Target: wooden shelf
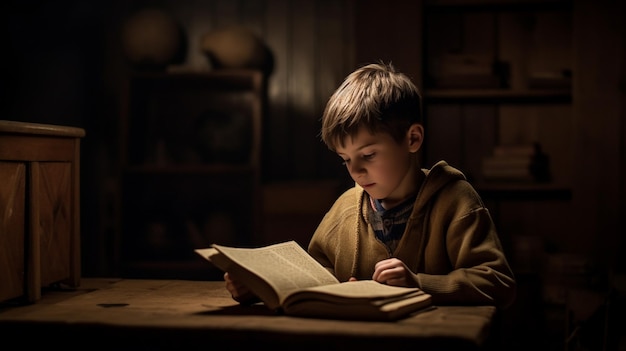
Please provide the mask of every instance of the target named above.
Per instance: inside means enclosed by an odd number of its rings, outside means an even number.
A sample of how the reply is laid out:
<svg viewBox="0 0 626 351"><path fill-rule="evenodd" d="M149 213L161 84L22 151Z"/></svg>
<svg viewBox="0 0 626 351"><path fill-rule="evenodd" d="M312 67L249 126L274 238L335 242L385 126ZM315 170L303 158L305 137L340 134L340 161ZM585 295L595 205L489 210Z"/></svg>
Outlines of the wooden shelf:
<svg viewBox="0 0 626 351"><path fill-rule="evenodd" d="M425 5L429 11L518 11L535 11L539 10L546 11L571 9L573 5L571 0L519 0L515 1L507 0L426 0Z"/></svg>
<svg viewBox="0 0 626 351"><path fill-rule="evenodd" d="M558 185L547 183L482 183L476 184L476 188L483 199L505 200L518 200L522 201L535 200L552 200L567 201L571 200L572 195L571 188L563 185Z"/></svg>
<svg viewBox="0 0 626 351"><path fill-rule="evenodd" d="M428 89L425 93L425 99L427 103L461 103L465 102L478 103L480 102L489 103L572 103L572 97L571 91L567 89L552 89L522 90L488 89Z"/></svg>

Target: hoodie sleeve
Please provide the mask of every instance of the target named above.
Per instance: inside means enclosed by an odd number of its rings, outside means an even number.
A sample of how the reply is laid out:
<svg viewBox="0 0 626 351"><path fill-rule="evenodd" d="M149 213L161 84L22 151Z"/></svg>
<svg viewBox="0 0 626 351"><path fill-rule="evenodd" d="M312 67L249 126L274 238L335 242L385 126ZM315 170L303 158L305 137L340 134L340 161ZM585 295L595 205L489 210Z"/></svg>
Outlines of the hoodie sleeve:
<svg viewBox="0 0 626 351"><path fill-rule="evenodd" d="M307 250L310 255L326 268L341 281L345 281L350 278L354 262L357 256L353 232L357 231L354 225L346 225L346 223L354 224L356 220L356 213L358 213L358 197L359 193L355 188L351 188L342 194L335 202L331 208L324 216L314 233L309 243Z"/></svg>
<svg viewBox="0 0 626 351"><path fill-rule="evenodd" d="M429 239L430 244L425 250L425 269L415 277L422 290L431 293L438 304L456 304L463 303L496 305L501 308L508 307L514 301L516 285L513 273L508 263L492 219L489 212L472 186L467 181L457 181L442 189L431 212Z"/></svg>

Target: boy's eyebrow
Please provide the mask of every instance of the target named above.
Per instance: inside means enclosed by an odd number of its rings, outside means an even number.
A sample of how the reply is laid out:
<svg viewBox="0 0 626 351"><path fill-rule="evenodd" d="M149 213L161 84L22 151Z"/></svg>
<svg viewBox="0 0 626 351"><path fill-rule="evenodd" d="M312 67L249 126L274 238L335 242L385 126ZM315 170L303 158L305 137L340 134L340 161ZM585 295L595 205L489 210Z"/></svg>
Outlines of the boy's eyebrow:
<svg viewBox="0 0 626 351"><path fill-rule="evenodd" d="M372 142L365 144L357 148L357 150L360 150L367 147L373 146L379 143L377 142Z"/></svg>
<svg viewBox="0 0 626 351"><path fill-rule="evenodd" d="M373 146L379 143L375 141L357 147L355 151L359 151L367 147ZM338 151L336 152L338 155L342 155L344 154Z"/></svg>

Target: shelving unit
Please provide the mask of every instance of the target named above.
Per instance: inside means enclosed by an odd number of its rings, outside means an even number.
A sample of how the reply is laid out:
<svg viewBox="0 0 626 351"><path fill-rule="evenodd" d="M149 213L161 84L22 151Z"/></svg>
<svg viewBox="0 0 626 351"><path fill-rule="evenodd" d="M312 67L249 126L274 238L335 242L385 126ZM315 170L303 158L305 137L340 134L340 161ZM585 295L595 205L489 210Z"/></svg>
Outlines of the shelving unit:
<svg viewBox="0 0 626 351"><path fill-rule="evenodd" d="M488 155L495 145L539 142L550 157L554 186L547 187L541 184L532 190L538 196L543 190L568 189L571 182L570 138L566 134L572 128L571 55L571 1L426 1L424 9L424 94L426 123L430 138L425 153L425 161L431 164L442 158L464 170L470 179L485 189L485 195L497 195L494 190L499 189L505 192L514 192L518 189L530 190L531 186L512 183L508 188L503 184L487 184L481 176L480 159ZM552 195L554 191L546 191L546 195Z"/></svg>
<svg viewBox="0 0 626 351"><path fill-rule="evenodd" d="M121 275L130 278L165 278L210 279L222 275L195 253L194 249L207 247L213 243L242 246L252 245L261 229L260 212L260 167L262 126L266 89L263 73L252 70L218 70L204 73L135 73L128 80L127 98L122 113L121 150L122 171L121 178L119 258Z"/></svg>
<svg viewBox="0 0 626 351"><path fill-rule="evenodd" d="M570 90L566 89L548 89L520 91L497 89L428 89L425 97L431 104L448 102L461 103L534 103L538 104L545 103L561 103L568 104L572 102L572 95Z"/></svg>
<svg viewBox="0 0 626 351"><path fill-rule="evenodd" d="M425 164L429 166L441 159L462 170L477 189L490 210L518 280L518 299L504 318L506 337L513 347L518 346L524 349L532 345L561 342L563 317L544 304L542 261L547 252L564 240L558 235L569 231L572 195L574 122L571 76L575 74L573 58L572 2L565 0L544 1L432 0L424 3L423 86L426 135ZM538 143L549 158L550 182L514 181L493 181L482 175L481 161L499 145L518 145ZM515 331L521 328L529 331L538 338L526 338Z"/></svg>

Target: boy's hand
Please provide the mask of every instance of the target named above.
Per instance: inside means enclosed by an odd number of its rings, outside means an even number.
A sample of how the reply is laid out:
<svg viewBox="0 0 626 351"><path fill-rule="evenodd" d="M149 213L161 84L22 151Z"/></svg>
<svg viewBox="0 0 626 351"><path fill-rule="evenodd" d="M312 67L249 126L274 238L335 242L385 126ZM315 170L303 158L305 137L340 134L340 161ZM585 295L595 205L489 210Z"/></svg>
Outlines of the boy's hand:
<svg viewBox="0 0 626 351"><path fill-rule="evenodd" d="M372 279L381 283L394 286L411 287L416 287L417 285L413 279L413 275L404 262L396 258L390 258L378 262L375 266L375 270Z"/></svg>
<svg viewBox="0 0 626 351"><path fill-rule="evenodd" d="M258 302L259 300L246 286L242 284L238 281L234 279L226 272L224 275L224 279L226 283L226 289L230 292L233 299L238 302L242 304L250 304Z"/></svg>

